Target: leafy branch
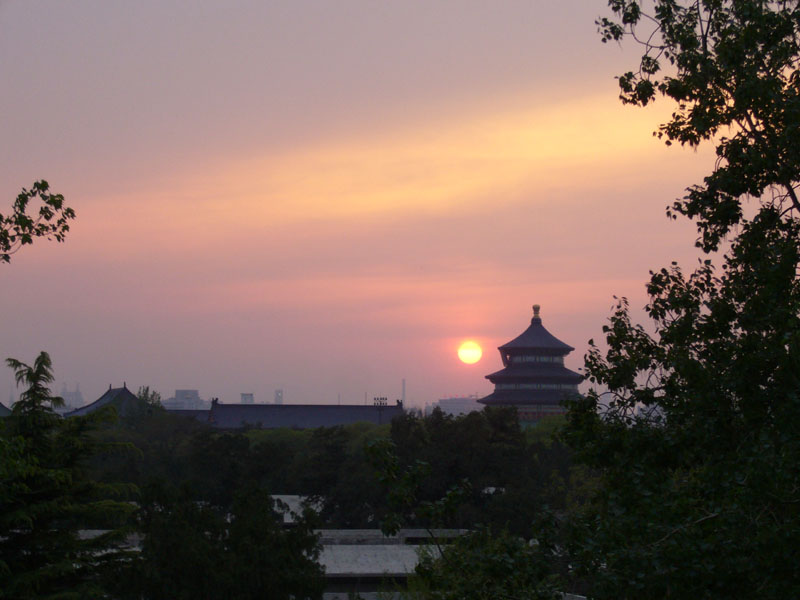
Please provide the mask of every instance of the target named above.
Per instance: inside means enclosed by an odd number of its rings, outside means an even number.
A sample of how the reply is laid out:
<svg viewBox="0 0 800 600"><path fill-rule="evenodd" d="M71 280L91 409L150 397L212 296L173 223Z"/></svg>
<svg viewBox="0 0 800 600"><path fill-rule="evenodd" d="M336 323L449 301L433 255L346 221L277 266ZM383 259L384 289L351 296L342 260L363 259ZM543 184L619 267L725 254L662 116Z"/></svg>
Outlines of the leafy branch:
<svg viewBox="0 0 800 600"><path fill-rule="evenodd" d="M35 238L54 239L59 242L63 242L69 229L69 221L75 218L75 210L65 205L63 195L50 193L48 181L39 180L29 189L23 188L13 205L11 214L6 215L0 214L0 262L9 263L12 255L19 251L21 247L32 243ZM37 211L31 204L35 199L39 204Z"/></svg>

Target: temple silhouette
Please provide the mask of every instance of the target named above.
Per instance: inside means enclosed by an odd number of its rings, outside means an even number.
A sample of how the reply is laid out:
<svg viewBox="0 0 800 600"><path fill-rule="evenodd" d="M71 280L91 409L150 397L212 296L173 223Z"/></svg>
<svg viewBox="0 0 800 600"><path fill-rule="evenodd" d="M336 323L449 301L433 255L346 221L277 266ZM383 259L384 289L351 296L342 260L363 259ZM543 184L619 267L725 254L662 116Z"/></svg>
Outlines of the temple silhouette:
<svg viewBox="0 0 800 600"><path fill-rule="evenodd" d="M544 417L567 412L561 402L566 396L578 393L578 385L584 377L564 366L564 357L575 349L548 332L542 324L539 305L533 305L533 317L529 326L522 334L498 348L504 368L486 376L495 386L494 392L477 401L488 406L512 406L517 408L520 424L532 424Z"/></svg>

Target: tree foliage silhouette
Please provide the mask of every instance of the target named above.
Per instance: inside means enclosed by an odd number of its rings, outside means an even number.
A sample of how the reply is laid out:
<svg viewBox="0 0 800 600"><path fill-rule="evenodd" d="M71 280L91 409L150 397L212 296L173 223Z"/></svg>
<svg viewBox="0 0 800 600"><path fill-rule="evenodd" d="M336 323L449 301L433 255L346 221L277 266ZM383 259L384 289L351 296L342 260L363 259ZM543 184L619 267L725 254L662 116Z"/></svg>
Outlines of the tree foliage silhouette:
<svg viewBox="0 0 800 600"><path fill-rule="evenodd" d="M697 222L699 248L714 254L725 240L730 247L720 259L710 256L688 274L675 263L651 274L646 310L653 323L648 329L633 323L626 300L621 300L604 330L609 347L605 353L593 345L587 358L587 374L595 389L572 404L565 438L577 451L578 458L601 474L599 488L587 510L573 522L571 552L575 567L591 582L590 595L597 598L660 597L678 598L729 597L787 598L800 593L800 572L794 559L800 534L800 324L799 246L800 116L800 3L747 0L702 0L693 2L610 0L612 16L598 20L604 41L634 39L644 46L639 67L619 77L622 102L643 106L661 96L675 102L674 115L656 131L663 140L692 146L713 143L718 157L714 170L667 210L671 217L681 213Z"/></svg>
<svg viewBox="0 0 800 600"><path fill-rule="evenodd" d="M797 70L800 45L797 2L753 0L657 0L645 3L640 0L609 0L613 15L597 21L604 41L633 39L641 44L644 51L638 67L618 77L623 103L644 106L660 96L674 101L674 111L669 121L662 124L655 133L669 145L675 142L693 147L709 140L714 144L719 161L703 183L690 187L685 197L675 202L668 211L695 219L700 233L698 244L707 251L716 250L724 236L743 219L742 198L753 198L767 201L779 210L800 211L797 191L800 156L796 150L800 141L800 75ZM644 12L644 4L652 7L652 13Z"/></svg>
<svg viewBox="0 0 800 600"><path fill-rule="evenodd" d="M23 188L14 203L10 214L6 215L0 214L0 262L8 263L12 254L16 253L21 247L32 243L35 238L42 237L62 242L69 230L69 221L76 217L73 209L65 205L63 195L50 193L48 181L43 180L35 181L30 189ZM38 200L38 209L29 213L31 202Z"/></svg>
<svg viewBox="0 0 800 600"><path fill-rule="evenodd" d="M31 366L11 358L6 362L14 370L17 383L27 386L6 421L0 440L0 474L3 480L0 489L0 598L73 598L102 597L103 576L128 555L120 548L125 533L117 527L132 510L131 505L123 501L130 486L97 483L85 475L85 460L101 449L90 433L102 422L114 416L101 411L85 417L62 420L52 409L64 401L50 394L49 385L53 382L52 364L48 354L42 351ZM79 531L102 528L107 532L97 536L80 535Z"/></svg>
<svg viewBox="0 0 800 600"><path fill-rule="evenodd" d="M321 598L324 586L323 571L317 562L319 551L318 537L304 515L290 528L284 528L282 517L276 510L276 503L264 489L252 485L238 489L232 502L224 506L197 500L186 486L179 490L158 484L145 488L138 516L138 530L142 533L141 552L121 574L116 591L120 598L145 599L214 599L221 598L254 599L267 597L276 599Z"/></svg>

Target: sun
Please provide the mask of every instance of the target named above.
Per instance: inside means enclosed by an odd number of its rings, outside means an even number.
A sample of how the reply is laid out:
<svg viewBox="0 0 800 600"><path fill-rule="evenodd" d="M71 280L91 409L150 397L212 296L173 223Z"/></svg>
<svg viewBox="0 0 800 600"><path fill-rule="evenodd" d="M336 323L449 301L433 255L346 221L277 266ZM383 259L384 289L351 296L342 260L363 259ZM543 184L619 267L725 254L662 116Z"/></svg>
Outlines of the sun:
<svg viewBox="0 0 800 600"><path fill-rule="evenodd" d="M482 350L480 346L476 341L469 340L462 343L458 349L458 356L461 361L467 364L473 364L478 362L482 356Z"/></svg>

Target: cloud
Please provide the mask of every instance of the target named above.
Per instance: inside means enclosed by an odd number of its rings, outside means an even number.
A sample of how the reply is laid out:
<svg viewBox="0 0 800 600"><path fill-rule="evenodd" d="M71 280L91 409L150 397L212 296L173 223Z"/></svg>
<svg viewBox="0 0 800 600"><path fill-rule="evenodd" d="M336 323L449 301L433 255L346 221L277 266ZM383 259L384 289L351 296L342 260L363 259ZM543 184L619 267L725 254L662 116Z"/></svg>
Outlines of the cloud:
<svg viewBox="0 0 800 600"><path fill-rule="evenodd" d="M528 103L523 98L500 99L494 109L482 105L479 112L462 112L449 117L404 124L401 130L389 123L382 129L365 134L310 141L302 145L229 161L223 160L213 170L204 165L199 172L185 165L172 180L160 180L156 189L136 190L136 198L120 196L115 209L131 224L147 222L151 232L177 236L177 222L181 230L224 237L257 230L273 230L288 223L384 216L390 218L407 214L438 215L491 202L493 206L515 200L522 189L533 191L532 201L542 201L567 181L588 191L593 186L623 172L629 178L637 165L664 150L647 135L653 128L653 115L647 111L630 113L606 97L563 98L560 103L536 106L537 96L531 95Z"/></svg>
<svg viewBox="0 0 800 600"><path fill-rule="evenodd" d="M491 196L495 205L515 196L522 189L537 189L540 193L556 189L577 172L587 184L622 163L640 162L645 154L654 155L661 147L641 132L652 127L652 117L640 111L635 119L607 98L589 97L566 101L558 105L513 107L476 114L459 115L442 122L422 122L398 132L390 124L383 130L354 139L326 140L283 154L273 153L235 162L193 183L201 212L231 226L244 214L253 227L322 218L351 219L367 215L440 214L485 202Z"/></svg>

